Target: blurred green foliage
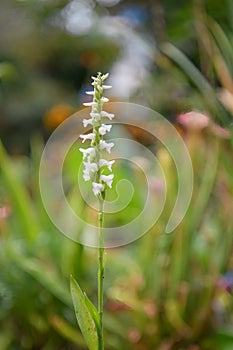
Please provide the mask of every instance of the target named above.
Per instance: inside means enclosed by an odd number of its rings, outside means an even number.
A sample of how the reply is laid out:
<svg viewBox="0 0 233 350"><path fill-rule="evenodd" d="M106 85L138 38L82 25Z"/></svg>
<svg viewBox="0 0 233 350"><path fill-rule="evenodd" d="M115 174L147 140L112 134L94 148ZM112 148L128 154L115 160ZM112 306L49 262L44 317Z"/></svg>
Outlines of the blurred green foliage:
<svg viewBox="0 0 233 350"><path fill-rule="evenodd" d="M205 8L208 15L215 19L232 40L232 25L231 21L232 5L230 0L225 0L219 4L215 1L157 1L129 1L91 0L83 1L69 0L31 1L1 0L0 24L1 33L0 44L0 101L1 115L0 122L1 138L11 152L24 153L28 151L30 140L29 136L37 132L45 133L42 119L49 109L58 104L70 104L74 109L79 108L89 76L97 71L110 71L116 69L116 73L122 76L122 72L117 70L116 65L127 55L139 56L133 78L128 71L128 78L137 81L137 87L121 98L149 105L171 119L175 114L193 107L203 108L203 104L196 92L180 73L168 67L164 58L159 57L155 60L157 50L163 42L170 42L184 52L194 64L198 65L207 59L199 42L196 25L198 8ZM125 69L129 68L134 67L131 61L125 61ZM150 57L146 62L142 61L141 53ZM164 97L170 95L170 105ZM135 36L142 42L133 40ZM119 99L116 93L112 98ZM203 71L204 76L209 72ZM217 79L214 86L218 86Z"/></svg>
<svg viewBox="0 0 233 350"><path fill-rule="evenodd" d="M232 269L232 250L233 230L232 217L233 171L230 141L214 135L210 132L198 131L185 133L185 139L194 163L195 179L192 203L181 225L171 234L164 234L166 223L176 196L176 182L174 165L168 153L161 145L157 145L157 156L166 176L168 191L165 209L157 224L142 238L128 246L107 251L105 302L105 317L106 349L164 349L190 349L194 347L209 350L227 349L233 345L232 322L233 300L228 287L231 283L231 277L223 274ZM34 139L31 145L31 157L10 158L1 146L0 161L2 197L1 220L1 277L0 281L1 307L0 321L1 325L0 339L1 349L83 349L84 344L81 334L77 328L69 290L69 275L73 273L91 297L96 302L97 287L96 278L97 258L95 249L86 248L67 239L54 227L43 208L38 187L38 167L43 144L39 139ZM64 165L64 182L69 190L66 194L70 203L81 202L82 198L75 183L77 148L73 147ZM123 223L131 220L128 214L141 197L135 196L127 209L114 217L115 222ZM120 163L116 171L124 178L132 178L131 169ZM142 186L141 174L136 173L133 180L135 188ZM84 211L90 212L83 201Z"/></svg>

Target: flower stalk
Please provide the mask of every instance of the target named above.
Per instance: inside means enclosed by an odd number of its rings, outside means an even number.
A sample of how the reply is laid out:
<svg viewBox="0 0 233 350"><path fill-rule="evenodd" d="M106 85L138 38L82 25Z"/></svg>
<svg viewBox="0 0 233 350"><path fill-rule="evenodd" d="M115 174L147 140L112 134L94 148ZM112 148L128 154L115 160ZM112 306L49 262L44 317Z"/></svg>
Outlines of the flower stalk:
<svg viewBox="0 0 233 350"><path fill-rule="evenodd" d="M83 174L84 181L92 181L92 190L94 194L98 199L99 204L98 213L98 259L99 263L98 276L98 308L99 322L98 345L99 350L104 350L103 325L103 307L104 285L104 244L103 229L105 193L107 188L111 188L114 176L112 173L112 165L114 164L114 160L109 161L103 158L103 152L111 154L111 150L114 145L112 142L106 142L103 137L111 130L112 125L103 123L103 119L106 118L111 121L115 115L103 111L103 104L109 100L104 95L104 90L111 88L111 86L105 85L104 82L107 78L108 74L104 74L98 73L97 77L92 77L94 90L92 91L88 91L87 94L93 96L93 101L91 102L84 103L85 106L90 106L91 108L90 119L84 119L83 122L84 127L92 126L92 131L87 134L79 135L83 143L89 140L92 143L88 149L80 148L80 150L83 154L83 163L84 167Z"/></svg>
<svg viewBox="0 0 233 350"><path fill-rule="evenodd" d="M104 251L103 230L103 222L104 214L103 207L104 201L100 198L99 203L98 221L99 245L99 260L98 281L98 308L100 327L99 346L99 350L103 350L104 349L103 328L103 305L104 283Z"/></svg>

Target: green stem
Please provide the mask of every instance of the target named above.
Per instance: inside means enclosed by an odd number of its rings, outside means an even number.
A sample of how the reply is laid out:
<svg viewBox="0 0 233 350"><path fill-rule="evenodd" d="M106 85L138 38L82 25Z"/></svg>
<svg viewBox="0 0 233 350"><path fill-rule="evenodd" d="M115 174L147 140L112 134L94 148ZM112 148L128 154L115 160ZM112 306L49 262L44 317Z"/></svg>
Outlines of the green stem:
<svg viewBox="0 0 233 350"><path fill-rule="evenodd" d="M103 228L103 215L104 217L103 208L104 200L100 198L99 203L98 224L99 244L99 260L98 281L98 309L100 324L99 348L99 350L104 350L103 328L103 293L104 273L104 249Z"/></svg>

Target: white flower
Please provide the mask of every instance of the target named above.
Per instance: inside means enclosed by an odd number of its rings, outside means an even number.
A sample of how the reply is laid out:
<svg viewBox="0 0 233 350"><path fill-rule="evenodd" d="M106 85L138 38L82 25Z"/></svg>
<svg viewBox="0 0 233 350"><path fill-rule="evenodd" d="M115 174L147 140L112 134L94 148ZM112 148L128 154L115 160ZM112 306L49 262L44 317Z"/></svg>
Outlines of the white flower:
<svg viewBox="0 0 233 350"><path fill-rule="evenodd" d="M92 124L93 122L92 118L90 119L83 119L83 123L84 127L87 127L90 123L90 125L94 125Z"/></svg>
<svg viewBox="0 0 233 350"><path fill-rule="evenodd" d="M92 102L94 101L90 102L83 103L83 105L89 107L89 106L93 107L97 107L98 105L98 103L96 102Z"/></svg>
<svg viewBox="0 0 233 350"><path fill-rule="evenodd" d="M94 97L95 91L86 91L85 93L88 95L93 95Z"/></svg>
<svg viewBox="0 0 233 350"><path fill-rule="evenodd" d="M93 133L88 133L90 134L86 134L82 135L81 133L80 138L84 139L83 140L82 143L83 143L87 140L92 140L92 142L95 138L95 134Z"/></svg>
<svg viewBox="0 0 233 350"><path fill-rule="evenodd" d="M90 179L90 173L88 171L84 170L83 173L83 177L85 181L89 181Z"/></svg>
<svg viewBox="0 0 233 350"><path fill-rule="evenodd" d="M94 81L98 81L100 79L98 77L92 76L91 77Z"/></svg>
<svg viewBox="0 0 233 350"><path fill-rule="evenodd" d="M110 73L106 73L106 74L102 76L102 81L106 80L108 78L109 74Z"/></svg>
<svg viewBox="0 0 233 350"><path fill-rule="evenodd" d="M94 173L98 171L98 167L96 163L88 161L89 162L83 162L83 163L85 167L84 171L83 172L83 177L85 181L91 180L90 179L91 173Z"/></svg>
<svg viewBox="0 0 233 350"><path fill-rule="evenodd" d="M110 119L111 121L114 117L114 114L111 114L105 111L102 111L101 114L102 117L106 117Z"/></svg>
<svg viewBox="0 0 233 350"><path fill-rule="evenodd" d="M87 161L89 162L84 162L85 170L86 171L90 173L92 172L96 172L98 171L98 167L96 163L92 162L91 162Z"/></svg>
<svg viewBox="0 0 233 350"><path fill-rule="evenodd" d="M93 192L95 196L99 195L103 190L104 192L104 185L99 183L93 182L92 181Z"/></svg>
<svg viewBox="0 0 233 350"><path fill-rule="evenodd" d="M83 154L83 156L84 158L88 156L89 154L91 157L95 157L95 148L91 147L86 149L81 148L79 149Z"/></svg>
<svg viewBox="0 0 233 350"><path fill-rule="evenodd" d="M109 143L105 142L104 140L100 140L100 145L99 143L100 147L100 150L106 150L109 154L111 151L111 149L114 145L115 144L111 142Z"/></svg>
<svg viewBox="0 0 233 350"><path fill-rule="evenodd" d="M106 134L106 132L109 132L111 130L112 126L113 125L109 125L103 124L99 127L99 132L101 136L102 134L102 136Z"/></svg>
<svg viewBox="0 0 233 350"><path fill-rule="evenodd" d="M109 175L101 175L100 177L100 181L105 182L110 189L112 186L112 184L114 176L115 175L111 174Z"/></svg>
<svg viewBox="0 0 233 350"><path fill-rule="evenodd" d="M107 89L109 89L113 87L109 85L104 85L102 86L104 90Z"/></svg>
<svg viewBox="0 0 233 350"><path fill-rule="evenodd" d="M103 103L108 102L110 100L108 98L104 97L103 97L99 100Z"/></svg>
<svg viewBox="0 0 233 350"><path fill-rule="evenodd" d="M115 162L115 160L108 161L104 159L100 159L99 162L99 168L104 166L108 166L106 167L110 170L108 171L112 171L112 166Z"/></svg>

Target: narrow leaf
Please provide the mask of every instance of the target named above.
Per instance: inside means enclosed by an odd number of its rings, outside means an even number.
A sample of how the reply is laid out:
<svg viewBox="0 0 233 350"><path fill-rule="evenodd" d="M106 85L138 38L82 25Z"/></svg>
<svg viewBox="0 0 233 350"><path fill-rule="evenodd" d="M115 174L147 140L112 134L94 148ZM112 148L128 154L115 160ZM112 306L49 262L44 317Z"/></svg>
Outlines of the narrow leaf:
<svg viewBox="0 0 233 350"><path fill-rule="evenodd" d="M52 269L45 268L45 264L38 259L34 258L28 258L21 254L17 253L17 251L12 249L12 247L7 247L7 253L12 260L16 262L21 269L29 274L34 278L48 291L57 298L70 307L71 303L69 292L65 285L61 283L61 277L57 272Z"/></svg>
<svg viewBox="0 0 233 350"><path fill-rule="evenodd" d="M18 216L18 221L22 228L22 230L30 241L33 241L37 236L40 229L38 221L34 211L33 204L30 198L23 185L17 177L17 174L14 168L11 160L8 156L0 140L0 174L2 178L4 186L8 192L11 199L15 214Z"/></svg>
<svg viewBox="0 0 233 350"><path fill-rule="evenodd" d="M98 348L98 338L97 333L96 326L91 313L88 308L86 304L85 297L83 293L78 284L72 276L71 275L70 281L70 285L72 298L74 306L76 317L80 328L89 350L97 350Z"/></svg>
<svg viewBox="0 0 233 350"><path fill-rule="evenodd" d="M201 73L189 59L178 49L170 43L164 43L161 48L162 53L172 61L175 65L179 67L182 72L189 78L200 92L209 109L213 115L216 115L221 122L224 121L227 126L230 120L231 122L232 117L227 111L218 98L213 88Z"/></svg>
<svg viewBox="0 0 233 350"><path fill-rule="evenodd" d="M99 335L100 333L100 324L99 315L95 306L94 305L87 296L85 292L84 294L85 302L87 307L91 314L96 326L97 332Z"/></svg>
<svg viewBox="0 0 233 350"><path fill-rule="evenodd" d="M70 324L63 319L56 315L53 315L50 320L50 321L52 325L60 335L78 345L84 347L85 345L84 339L83 338L81 334L77 329L70 326Z"/></svg>

